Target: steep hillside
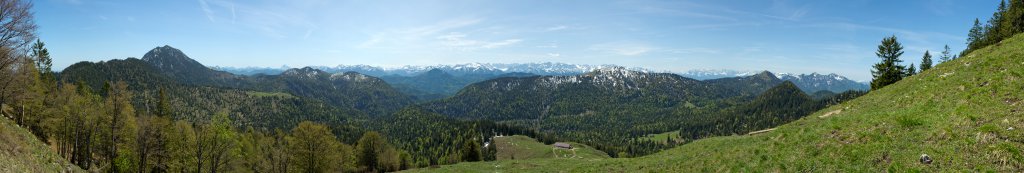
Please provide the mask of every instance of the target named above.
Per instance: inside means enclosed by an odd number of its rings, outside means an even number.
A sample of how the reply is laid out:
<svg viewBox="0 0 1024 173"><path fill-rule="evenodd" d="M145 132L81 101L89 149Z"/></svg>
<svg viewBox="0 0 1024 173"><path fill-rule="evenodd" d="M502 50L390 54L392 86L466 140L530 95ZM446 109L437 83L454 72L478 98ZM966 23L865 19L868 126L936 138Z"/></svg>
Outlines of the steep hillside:
<svg viewBox="0 0 1024 173"><path fill-rule="evenodd" d="M1024 169L1024 134L1021 130L1024 126L1024 63L1024 35L1018 35L999 44L975 51L965 57L940 64L934 68L853 100L824 109L801 119L760 134L709 138L700 140L666 151L640 158L577 162L543 160L467 163L420 171L435 171L458 172L462 171L506 169L511 171L582 172L777 172L947 172L1012 172ZM925 153L935 162L926 165L918 160Z"/></svg>
<svg viewBox="0 0 1024 173"><path fill-rule="evenodd" d="M13 122L5 117L0 116L0 164L0 172L72 172L84 172L83 170L59 156L44 143L40 141L26 129L18 126Z"/></svg>

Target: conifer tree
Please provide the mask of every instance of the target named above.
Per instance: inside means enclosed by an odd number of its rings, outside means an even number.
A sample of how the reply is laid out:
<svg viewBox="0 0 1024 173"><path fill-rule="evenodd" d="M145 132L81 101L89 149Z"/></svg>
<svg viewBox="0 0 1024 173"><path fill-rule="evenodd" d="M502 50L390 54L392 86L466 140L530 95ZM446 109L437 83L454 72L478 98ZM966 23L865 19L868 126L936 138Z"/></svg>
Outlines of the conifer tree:
<svg viewBox="0 0 1024 173"><path fill-rule="evenodd" d="M942 63L948 61L952 59L951 55L951 51L949 46L947 45L945 45L944 49L940 58L940 62L938 63Z"/></svg>
<svg viewBox="0 0 1024 173"><path fill-rule="evenodd" d="M979 20L976 18L972 27L969 31L968 37L967 40L968 47L968 51L965 51L963 54L969 53L969 51L979 48L982 44L982 42L984 39L984 29L981 24Z"/></svg>
<svg viewBox="0 0 1024 173"><path fill-rule="evenodd" d="M45 47L45 43L41 42L38 38L37 40L31 47L31 52L30 56L34 59L36 67L40 72L42 74L47 74L52 73L52 59L51 59L47 49Z"/></svg>
<svg viewBox="0 0 1024 173"><path fill-rule="evenodd" d="M920 66L920 71L922 71L922 72L931 68L932 66L932 57L929 52L927 50L923 56Z"/></svg>
<svg viewBox="0 0 1024 173"><path fill-rule="evenodd" d="M1003 15L1003 21L1001 21L1003 28L1002 32L1008 34L1004 37L1009 37L1017 33L1024 32L1024 1L1017 0L1015 1L1010 1L1007 11Z"/></svg>
<svg viewBox="0 0 1024 173"><path fill-rule="evenodd" d="M158 99L156 115L160 117L169 118L174 118L170 115L172 114L170 108L169 102L166 93L165 89L162 86L158 91Z"/></svg>
<svg viewBox="0 0 1024 173"><path fill-rule="evenodd" d="M985 26L984 39L984 45L990 45L998 42L1002 40L1006 35L1001 31L1005 30L1002 24L1003 19L1008 9L1007 5L1005 0L1002 0L999 5L996 12L994 12L992 17L990 18Z"/></svg>
<svg viewBox="0 0 1024 173"><path fill-rule="evenodd" d="M871 89L876 90L901 80L905 73L904 69L905 67L899 65L899 62L903 62L898 58L904 53L903 48L895 36L883 38L875 55L883 60L873 66L872 74L873 78L871 84Z"/></svg>
<svg viewBox="0 0 1024 173"><path fill-rule="evenodd" d="M905 73L904 71L904 78L907 77L915 75L917 72L916 68L915 68L914 64L910 64L907 68Z"/></svg>

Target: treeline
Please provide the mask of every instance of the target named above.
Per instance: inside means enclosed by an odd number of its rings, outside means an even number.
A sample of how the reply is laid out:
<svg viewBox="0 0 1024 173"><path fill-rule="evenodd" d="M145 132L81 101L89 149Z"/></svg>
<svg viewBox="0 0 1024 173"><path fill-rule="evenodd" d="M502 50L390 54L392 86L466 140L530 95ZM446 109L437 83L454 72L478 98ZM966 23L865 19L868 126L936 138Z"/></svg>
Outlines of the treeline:
<svg viewBox="0 0 1024 173"><path fill-rule="evenodd" d="M1024 32L1024 1L1016 0L1010 0L1008 5L1006 0L1000 2L996 10L987 22L981 23L977 17L968 33L967 44L967 49L961 52L959 56L965 56L969 53L987 46L997 44L1001 41L1019 33Z"/></svg>

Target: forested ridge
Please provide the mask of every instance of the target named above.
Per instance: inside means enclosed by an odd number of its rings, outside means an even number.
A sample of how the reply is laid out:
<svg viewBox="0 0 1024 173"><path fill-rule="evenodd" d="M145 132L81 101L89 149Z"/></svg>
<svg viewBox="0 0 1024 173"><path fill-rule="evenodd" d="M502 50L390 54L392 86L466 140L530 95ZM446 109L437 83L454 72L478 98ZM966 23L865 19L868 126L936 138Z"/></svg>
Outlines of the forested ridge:
<svg viewBox="0 0 1024 173"><path fill-rule="evenodd" d="M830 96L814 101L798 89L787 92L765 92L776 86L794 88L793 83L781 81L768 72L752 76L699 81L668 73L648 73L617 68L611 68L573 76L538 76L514 78L500 78L472 84L452 97L424 104L425 108L457 119L481 119L533 129L550 135L538 139L548 144L558 140L575 141L589 145L617 157L641 156L680 144L675 142L636 140L644 135L683 130L686 135L674 137L687 141L711 136L737 134L773 127L793 120L828 105L859 96L864 92L853 92L842 95L847 97ZM757 99L758 97L770 97L776 100ZM749 107L738 111L735 107Z"/></svg>

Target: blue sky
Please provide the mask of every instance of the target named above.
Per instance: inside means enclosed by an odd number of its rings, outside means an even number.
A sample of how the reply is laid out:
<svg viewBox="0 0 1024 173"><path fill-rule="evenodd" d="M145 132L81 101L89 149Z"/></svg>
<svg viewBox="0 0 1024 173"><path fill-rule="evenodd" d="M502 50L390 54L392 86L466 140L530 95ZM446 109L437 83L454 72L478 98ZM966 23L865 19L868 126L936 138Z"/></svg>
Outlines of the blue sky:
<svg viewBox="0 0 1024 173"><path fill-rule="evenodd" d="M557 62L581 64L613 64L676 72L697 69L765 70L790 73L837 73L858 80L870 80L869 67L879 59L873 54L882 37L896 35L905 46L904 63L918 64L925 49L937 54L947 43L956 53L963 49L966 33L975 18L987 19L999 3L993 0L864 0L764 1L744 0L670 1L606 1L584 0L547 1L498 1L470 0L432 1L228 0L145 0L139 1L42 0L34 2L40 36L51 51L56 70L77 62L139 57L154 47L168 45L181 49L192 58L209 66L258 66L263 67L356 64L387 66L448 64L479 62L503 63L518 62Z"/></svg>

